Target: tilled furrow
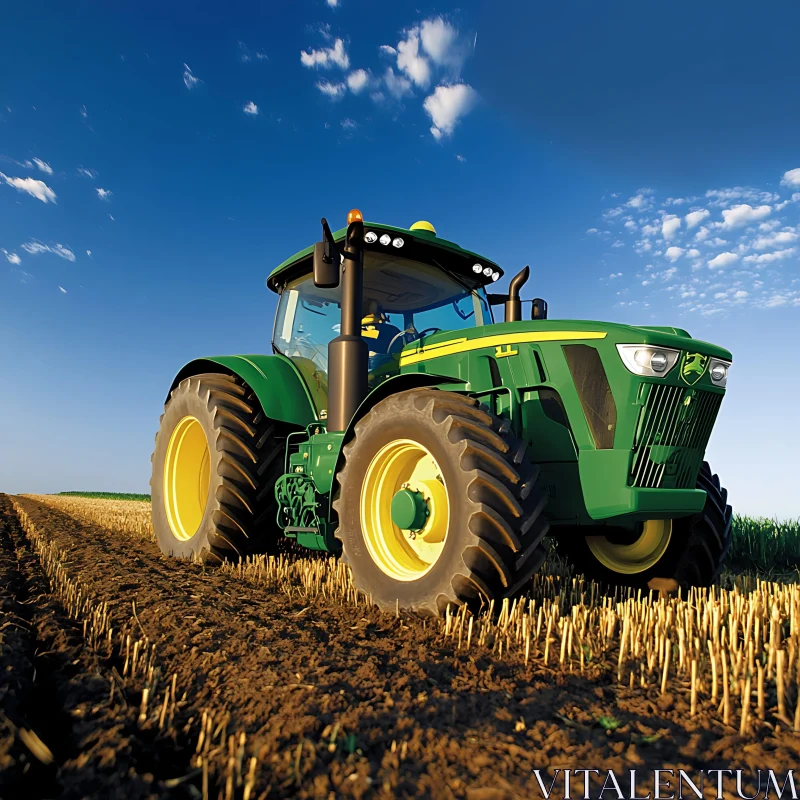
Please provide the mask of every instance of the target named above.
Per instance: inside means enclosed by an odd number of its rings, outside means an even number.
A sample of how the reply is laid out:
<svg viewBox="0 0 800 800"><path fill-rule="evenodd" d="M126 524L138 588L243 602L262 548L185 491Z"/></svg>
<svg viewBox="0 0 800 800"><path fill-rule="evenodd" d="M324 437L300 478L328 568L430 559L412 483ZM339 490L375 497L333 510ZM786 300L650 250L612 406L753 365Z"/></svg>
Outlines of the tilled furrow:
<svg viewBox="0 0 800 800"><path fill-rule="evenodd" d="M329 793L393 797L398 795L469 796L476 787L489 785L528 797L539 791L530 770L545 767L600 765L607 769L726 766L735 755L735 742L720 750L721 727L707 715L690 719L684 691L671 695L620 684L617 660L580 664L580 674L560 667L558 654L531 659L494 657L482 634L470 648L462 617L448 619L448 638L439 623L377 612L344 589L329 595L292 582L259 581L256 570L212 569L163 557L153 543L72 519L31 499L18 500L29 522L59 549L70 575L82 584L117 627L132 616L125 662L135 659L133 639L146 643L150 665L175 682L168 710L178 728L200 732L192 767L204 769L201 785L218 786L225 796L266 794L278 797L327 797ZM792 734L765 728L760 742L750 741L764 763L787 763L797 755ZM549 627L541 632L546 649L553 640ZM560 660L564 660L566 638L560 637Z"/></svg>

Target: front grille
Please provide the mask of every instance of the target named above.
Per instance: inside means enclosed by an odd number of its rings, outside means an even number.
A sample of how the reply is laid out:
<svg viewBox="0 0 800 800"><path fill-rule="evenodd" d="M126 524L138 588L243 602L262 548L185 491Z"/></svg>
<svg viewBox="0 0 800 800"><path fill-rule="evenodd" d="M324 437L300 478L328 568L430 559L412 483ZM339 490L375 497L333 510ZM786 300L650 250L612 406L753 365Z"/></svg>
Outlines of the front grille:
<svg viewBox="0 0 800 800"><path fill-rule="evenodd" d="M659 384L642 384L643 402L635 430L629 485L641 488L663 488L686 489L695 487L702 460L722 399L722 394L684 387Z"/></svg>

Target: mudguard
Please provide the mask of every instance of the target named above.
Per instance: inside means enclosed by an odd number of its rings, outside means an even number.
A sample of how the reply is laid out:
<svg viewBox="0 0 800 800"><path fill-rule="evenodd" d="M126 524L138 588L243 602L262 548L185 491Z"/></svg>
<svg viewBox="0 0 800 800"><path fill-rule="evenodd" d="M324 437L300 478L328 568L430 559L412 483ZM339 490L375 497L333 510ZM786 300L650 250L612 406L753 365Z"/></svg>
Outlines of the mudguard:
<svg viewBox="0 0 800 800"><path fill-rule="evenodd" d="M185 365L176 376L170 388L170 393L184 378L203 373L224 373L239 376L255 392L267 417L274 420L304 427L317 420L317 413L310 393L298 370L289 358L279 355L232 355L197 359Z"/></svg>

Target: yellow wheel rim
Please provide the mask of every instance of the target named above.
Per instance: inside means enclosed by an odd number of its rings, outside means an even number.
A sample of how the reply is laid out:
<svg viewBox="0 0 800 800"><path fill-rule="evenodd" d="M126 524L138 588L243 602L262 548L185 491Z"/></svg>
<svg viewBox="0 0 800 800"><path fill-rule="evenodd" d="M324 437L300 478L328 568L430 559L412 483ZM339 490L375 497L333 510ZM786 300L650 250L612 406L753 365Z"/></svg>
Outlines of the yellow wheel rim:
<svg viewBox="0 0 800 800"><path fill-rule="evenodd" d="M210 455L206 435L199 421L194 416L185 416L178 424L171 435L167 450L164 467L164 499L167 519L174 536L181 541L187 541L195 534L203 518L207 502L210 482Z"/></svg>
<svg viewBox="0 0 800 800"><path fill-rule="evenodd" d="M605 536L587 536L586 541L591 551L600 563L614 572L630 575L640 573L654 566L664 554L670 542L672 530L672 520L649 520L644 522L641 534L634 542L627 544L620 544L609 541Z"/></svg>
<svg viewBox="0 0 800 800"><path fill-rule="evenodd" d="M360 506L360 521L367 548L375 564L389 577L402 581L413 581L428 573L443 553L449 525L449 499L439 466L427 448L410 439L400 439L389 443L378 451L368 466L362 487ZM393 496L404 489L419 493L424 497L428 512L424 526L416 531L402 530L392 520L391 508Z"/></svg>

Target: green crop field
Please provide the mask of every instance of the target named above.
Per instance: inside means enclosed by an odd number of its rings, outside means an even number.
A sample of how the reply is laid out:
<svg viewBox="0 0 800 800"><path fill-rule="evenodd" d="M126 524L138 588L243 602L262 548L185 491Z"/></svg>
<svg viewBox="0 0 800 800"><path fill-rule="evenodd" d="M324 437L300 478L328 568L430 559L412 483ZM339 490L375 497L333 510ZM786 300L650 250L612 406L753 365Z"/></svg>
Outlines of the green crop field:
<svg viewBox="0 0 800 800"><path fill-rule="evenodd" d="M149 501L151 499L149 494L124 493L110 492L95 492L73 491L57 493L61 496L69 496L82 497L96 499L118 500Z"/></svg>
<svg viewBox="0 0 800 800"><path fill-rule="evenodd" d="M754 569L760 572L779 572L800 569L800 519L782 521L736 515L733 521L733 538L728 560L728 565L735 568Z"/></svg>

